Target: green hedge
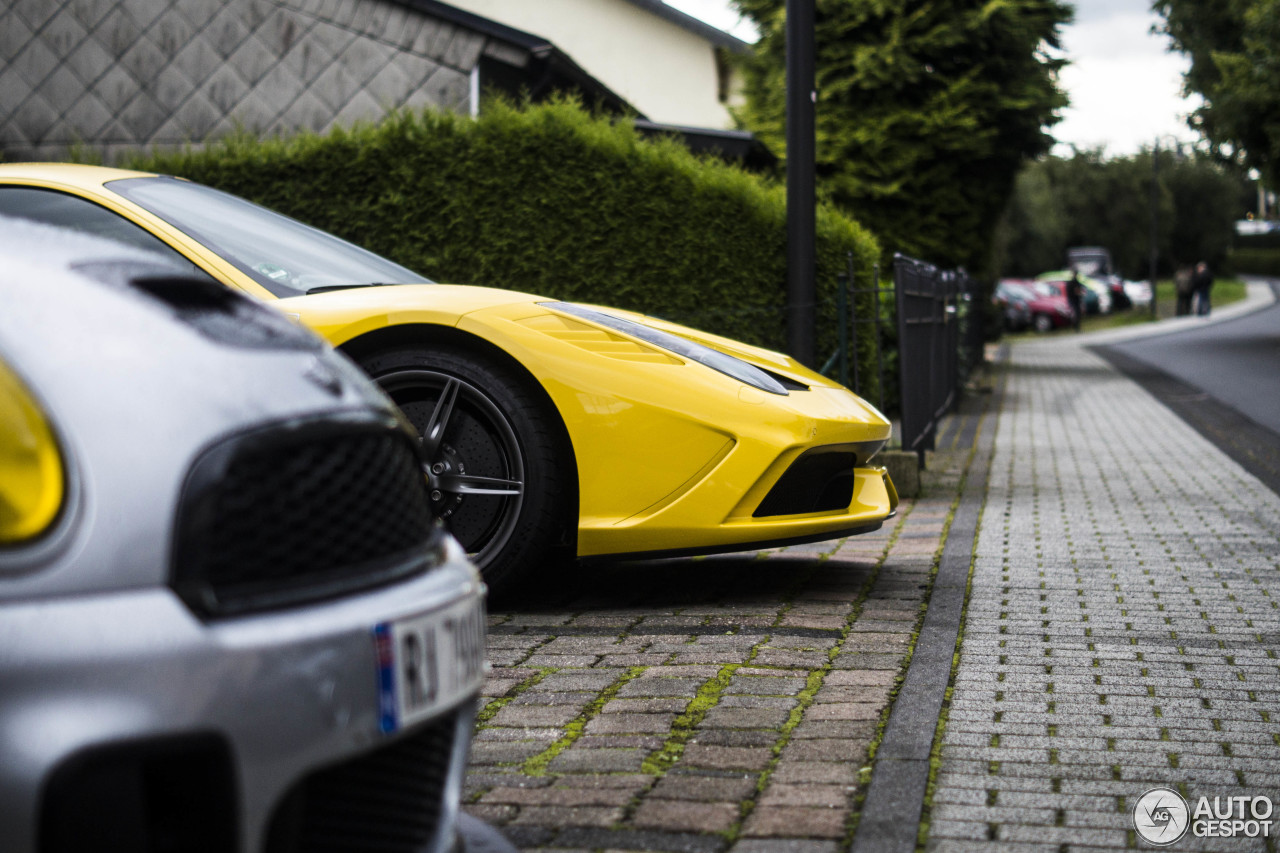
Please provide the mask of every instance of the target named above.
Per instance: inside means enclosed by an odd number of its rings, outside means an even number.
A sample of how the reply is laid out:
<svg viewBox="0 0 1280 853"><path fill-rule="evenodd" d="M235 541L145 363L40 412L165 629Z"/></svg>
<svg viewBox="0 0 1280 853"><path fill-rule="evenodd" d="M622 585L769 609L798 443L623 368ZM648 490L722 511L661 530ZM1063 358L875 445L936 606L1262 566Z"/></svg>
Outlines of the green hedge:
<svg viewBox="0 0 1280 853"><path fill-rule="evenodd" d="M1256 275L1280 277L1280 248L1237 248L1230 254L1228 262L1232 271L1237 274Z"/></svg>
<svg viewBox="0 0 1280 853"><path fill-rule="evenodd" d="M1265 233L1244 235L1238 234L1235 237L1234 245L1237 250L1255 250L1259 249L1280 250L1280 231L1270 231Z"/></svg>
<svg viewBox="0 0 1280 853"><path fill-rule="evenodd" d="M131 160L129 166L182 176L244 196L369 248L439 281L475 283L636 310L779 350L785 343L786 220L784 187L720 162L697 158L676 142L643 140L630 125L592 117L571 101L524 108L496 103L478 120L437 112L402 112L379 123L329 133L263 140L240 135L201 150L155 152ZM852 251L859 277L867 276L880 251L874 239L863 227L825 206L818 213L819 359L823 362L836 348L834 297L836 276ZM875 362L869 334L858 344L865 375ZM874 400L876 391L863 382L864 393Z"/></svg>

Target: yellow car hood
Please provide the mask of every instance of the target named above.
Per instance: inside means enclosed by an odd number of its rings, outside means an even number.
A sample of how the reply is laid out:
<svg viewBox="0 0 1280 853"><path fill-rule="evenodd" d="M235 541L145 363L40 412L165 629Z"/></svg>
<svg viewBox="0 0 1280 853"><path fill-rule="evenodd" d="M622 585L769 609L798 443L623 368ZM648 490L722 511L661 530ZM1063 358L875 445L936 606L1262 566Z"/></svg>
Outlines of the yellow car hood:
<svg viewBox="0 0 1280 853"><path fill-rule="evenodd" d="M408 284L350 288L278 300L278 307L338 345L383 327L420 323L456 326L468 314L504 307L507 319L551 313L542 303L557 301L547 297L510 290L469 285L443 284ZM811 387L839 388L839 384L805 367L788 355L743 343L638 313L612 307L582 303L587 307L674 334L741 359Z"/></svg>

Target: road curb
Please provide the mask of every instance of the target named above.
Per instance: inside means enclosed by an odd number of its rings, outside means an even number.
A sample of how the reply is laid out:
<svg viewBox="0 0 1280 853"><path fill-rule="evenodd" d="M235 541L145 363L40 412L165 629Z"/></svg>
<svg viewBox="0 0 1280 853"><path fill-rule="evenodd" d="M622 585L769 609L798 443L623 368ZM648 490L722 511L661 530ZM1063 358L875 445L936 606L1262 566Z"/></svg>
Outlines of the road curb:
<svg viewBox="0 0 1280 853"><path fill-rule="evenodd" d="M957 426L963 446L975 446L945 543L924 619L904 681L895 700L875 760L875 764L850 853L908 853L915 850L930 773L931 752L950 679L963 616L972 557L994 449L995 428L1003 392L999 387L984 411L966 415Z"/></svg>

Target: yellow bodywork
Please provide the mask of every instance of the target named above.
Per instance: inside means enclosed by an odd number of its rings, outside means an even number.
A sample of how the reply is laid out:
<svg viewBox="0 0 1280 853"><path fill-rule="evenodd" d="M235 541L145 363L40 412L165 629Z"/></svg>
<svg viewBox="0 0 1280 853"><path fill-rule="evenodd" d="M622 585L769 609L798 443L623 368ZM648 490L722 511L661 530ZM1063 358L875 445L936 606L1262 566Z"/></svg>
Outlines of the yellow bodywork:
<svg viewBox="0 0 1280 853"><path fill-rule="evenodd" d="M416 330L429 347L433 328L450 327L480 338L509 355L534 377L556 407L572 444L579 486L579 557L629 553L734 549L757 543L810 539L875 526L893 513L898 497L884 469L868 466L855 469L852 501L844 510L758 517L752 513L792 462L810 448L881 443L890 437L890 425L880 413L844 388L781 354L616 309L601 309L689 339L737 357L809 388L784 395L771 394L641 341L543 306L545 298L484 287L430 284L356 288L278 299L204 246L110 190L109 181L148 174L93 167L15 164L0 167L0 182L59 189L91 199L137 223L227 285L272 302L340 348L393 326Z"/></svg>
<svg viewBox="0 0 1280 853"><path fill-rule="evenodd" d="M41 409L22 381L0 360L0 547L24 542L39 536L51 526L62 506L64 495L64 472L61 457L54 434Z"/></svg>

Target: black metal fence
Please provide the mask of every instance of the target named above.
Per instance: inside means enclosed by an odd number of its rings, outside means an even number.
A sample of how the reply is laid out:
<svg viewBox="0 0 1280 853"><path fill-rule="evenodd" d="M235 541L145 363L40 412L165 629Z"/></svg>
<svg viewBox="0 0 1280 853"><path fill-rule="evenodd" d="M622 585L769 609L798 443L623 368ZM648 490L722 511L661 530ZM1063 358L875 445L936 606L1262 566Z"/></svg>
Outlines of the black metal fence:
<svg viewBox="0 0 1280 853"><path fill-rule="evenodd" d="M849 252L846 271L837 276L836 307L838 347L819 372L829 375L834 366L836 380L865 399L870 399L870 390L874 388L876 406L883 412L886 407L886 344L883 326L892 320L892 287L881 287L879 264L872 267L868 287L858 287L853 254ZM869 347L874 353L874 361L864 367L861 352ZM875 377L868 375L873 365ZM864 347L864 338L871 343Z"/></svg>
<svg viewBox="0 0 1280 853"><path fill-rule="evenodd" d="M893 263L896 300L902 449L917 451L923 466L925 450L933 450L939 419L954 407L964 384L974 367L981 362L984 342L983 303L977 283L962 270L943 270L922 261L898 255Z"/></svg>

